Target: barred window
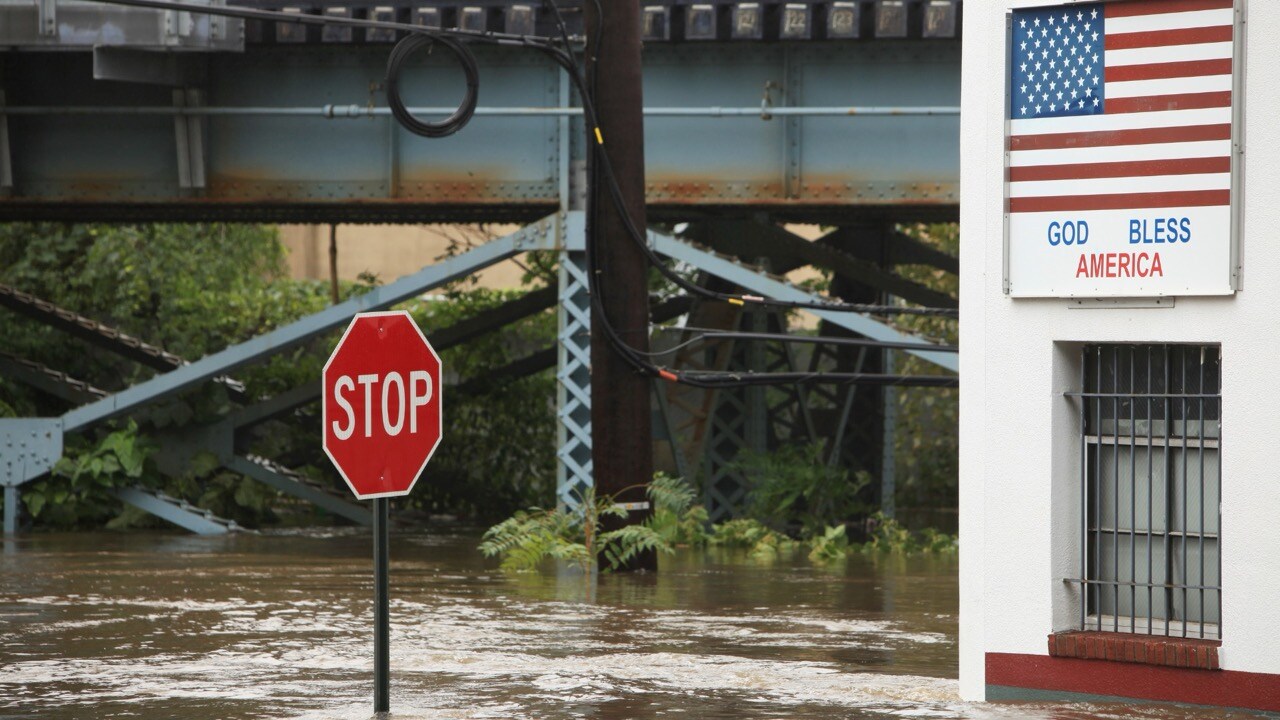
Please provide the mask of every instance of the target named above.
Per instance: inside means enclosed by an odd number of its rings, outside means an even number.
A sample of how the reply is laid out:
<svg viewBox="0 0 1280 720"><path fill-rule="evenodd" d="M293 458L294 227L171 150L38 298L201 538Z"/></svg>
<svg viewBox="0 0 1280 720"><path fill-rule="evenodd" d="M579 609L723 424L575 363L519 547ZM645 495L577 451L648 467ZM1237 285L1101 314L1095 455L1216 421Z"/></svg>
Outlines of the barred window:
<svg viewBox="0 0 1280 720"><path fill-rule="evenodd" d="M1083 352L1081 423L1083 430L1081 500L1082 629L1221 639L1220 491L1221 447L1221 378L1219 345L1126 345L1087 345Z"/></svg>

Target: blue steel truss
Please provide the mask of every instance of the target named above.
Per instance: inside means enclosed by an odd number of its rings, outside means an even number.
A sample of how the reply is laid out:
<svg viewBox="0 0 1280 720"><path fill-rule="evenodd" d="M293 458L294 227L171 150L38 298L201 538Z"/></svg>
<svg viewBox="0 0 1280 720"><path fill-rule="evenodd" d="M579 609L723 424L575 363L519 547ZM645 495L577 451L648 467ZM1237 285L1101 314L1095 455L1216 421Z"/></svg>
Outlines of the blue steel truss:
<svg viewBox="0 0 1280 720"><path fill-rule="evenodd" d="M585 490L593 485L590 358L591 310L585 254L585 237L581 213L574 212L568 222L565 249L561 251L559 269L560 300L558 327L557 407L557 504L566 507L578 507Z"/></svg>
<svg viewBox="0 0 1280 720"><path fill-rule="evenodd" d="M799 301L821 301L822 298L785 281L773 278L735 260L663 233L650 230L649 235L653 248L659 253L684 262L752 291L756 294L780 300ZM835 325L873 339L891 342L926 342L867 316L855 313L814 310L814 315ZM907 352L950 372L959 372L958 358L955 353L924 350L908 350Z"/></svg>

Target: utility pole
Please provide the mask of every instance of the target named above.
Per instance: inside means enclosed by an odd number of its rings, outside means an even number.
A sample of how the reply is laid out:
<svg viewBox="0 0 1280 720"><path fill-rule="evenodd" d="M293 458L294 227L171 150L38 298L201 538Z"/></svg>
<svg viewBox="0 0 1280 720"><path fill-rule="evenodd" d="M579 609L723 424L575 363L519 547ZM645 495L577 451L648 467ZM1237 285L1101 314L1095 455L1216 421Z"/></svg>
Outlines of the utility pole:
<svg viewBox="0 0 1280 720"><path fill-rule="evenodd" d="M627 212L641 233L646 228L645 211L640 8L638 0L606 0L600 3L584 2L588 83L593 82L603 150L610 160ZM615 495L620 502L643 502L648 499L642 487L653 479L650 379L640 374L616 353L605 334L594 328L600 321L594 321L591 342L593 457L595 487L598 495ZM590 186L592 218L588 225L603 302L602 311L626 343L643 352L648 350L648 309L647 262L628 234L603 179L596 172L597 181ZM626 519L607 518L601 522L604 531L644 521L653 510L632 510ZM656 554L651 552L638 557L626 570L656 569ZM597 134L589 127L586 132L594 140Z"/></svg>

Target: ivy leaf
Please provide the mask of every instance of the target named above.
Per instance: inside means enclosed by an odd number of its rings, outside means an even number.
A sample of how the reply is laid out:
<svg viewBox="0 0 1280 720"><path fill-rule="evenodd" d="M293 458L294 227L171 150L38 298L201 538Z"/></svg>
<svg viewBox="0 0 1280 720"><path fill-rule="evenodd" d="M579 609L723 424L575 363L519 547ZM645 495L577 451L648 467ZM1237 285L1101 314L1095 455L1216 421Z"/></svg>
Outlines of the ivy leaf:
<svg viewBox="0 0 1280 720"><path fill-rule="evenodd" d="M34 518L39 516L46 503L46 499L44 495L38 492L29 491L23 495L30 515Z"/></svg>
<svg viewBox="0 0 1280 720"><path fill-rule="evenodd" d="M222 464L214 453L206 451L202 451L197 453L191 458L188 469L188 474L193 477L204 477L216 471Z"/></svg>

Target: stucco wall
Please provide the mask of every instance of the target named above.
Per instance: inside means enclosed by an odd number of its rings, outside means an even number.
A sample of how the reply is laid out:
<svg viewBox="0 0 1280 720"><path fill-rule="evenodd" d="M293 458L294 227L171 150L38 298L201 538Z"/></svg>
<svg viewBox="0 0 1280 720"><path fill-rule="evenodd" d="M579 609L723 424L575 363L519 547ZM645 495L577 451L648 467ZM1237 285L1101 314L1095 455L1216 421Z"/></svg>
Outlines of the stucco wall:
<svg viewBox="0 0 1280 720"><path fill-rule="evenodd" d="M471 226L395 225L338 225L338 274L342 280L354 280L362 273L373 273L385 284L433 263L448 250L451 238L481 244L491 237L503 236L519 229L514 225ZM288 263L291 276L297 279L328 279L330 271L329 258L330 225L280 225L279 229L282 241L288 250ZM524 269L509 259L478 273L480 286L492 288L520 288Z"/></svg>
<svg viewBox="0 0 1280 720"><path fill-rule="evenodd" d="M1246 26L1242 256L1245 289L1230 298L1178 298L1172 309L1069 309L1067 300L1011 300L1002 293L1005 14L1009 9L1050 4L1017 0L965 2L962 100L960 501L961 569L960 689L966 699L982 699L984 654L990 652L1046 655L1046 634L1070 622L1070 592L1060 579L1078 572L1077 500L1079 471L1078 430L1072 420L1074 405L1061 395L1073 384L1072 364L1080 342L1177 342L1222 344L1223 438L1222 461L1223 669L1280 674L1280 656L1271 637L1280 621L1280 426L1280 383L1275 382L1280 353L1280 225L1280 76L1280 3L1251 2Z"/></svg>

